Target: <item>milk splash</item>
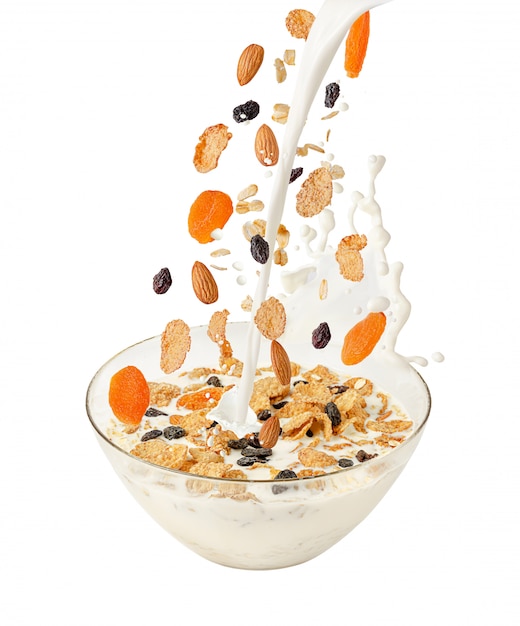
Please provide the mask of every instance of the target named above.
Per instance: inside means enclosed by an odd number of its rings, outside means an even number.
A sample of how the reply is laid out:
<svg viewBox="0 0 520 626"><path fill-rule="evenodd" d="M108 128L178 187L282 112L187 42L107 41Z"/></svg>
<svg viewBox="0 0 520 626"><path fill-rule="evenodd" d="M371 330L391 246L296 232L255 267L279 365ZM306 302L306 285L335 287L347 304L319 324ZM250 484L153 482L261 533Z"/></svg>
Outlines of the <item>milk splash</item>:
<svg viewBox="0 0 520 626"><path fill-rule="evenodd" d="M265 236L270 248L270 260L262 267L253 302L252 318L266 297L273 258L273 253L276 236L281 221L297 144L313 101L329 67L339 47L344 40L353 22L363 13L390 0L325 0L317 15L307 40L297 80L269 206ZM236 398L226 400L234 403L235 420L228 424L241 431L247 430L246 424L254 424L249 405L258 359L261 336L255 325L251 321L247 341L243 373ZM372 211L374 222L371 238L375 242L365 256L365 265L376 263L379 268L387 267L384 249L389 237L382 227L379 207L374 199L374 181L385 160L379 157L370 162L371 176L370 191L366 198L359 195L351 210L352 219L357 206L368 212ZM401 267L395 266L388 277L394 288L388 291L389 296L382 296L378 289L374 289L368 310L366 301L356 305L358 311L380 309L382 303L392 305L395 317L392 330L386 333L387 349L393 350L398 332L406 320L409 312L409 305L399 291L399 278ZM304 289L296 289L291 299L284 302L287 313L286 337L300 332L302 323L310 323L314 316L308 312L308 288ZM328 269L332 263L331 254L325 253L326 234L319 246L323 255L319 266ZM328 210L322 219L322 223L328 219L329 231L334 227L333 216ZM337 265L324 273L324 279L338 273ZM337 311L337 303L326 300L328 310ZM298 314L298 301L305 305ZM346 287L342 284L340 293L344 295ZM303 271L303 275L309 276L309 271ZM306 313L302 319L302 309Z"/></svg>

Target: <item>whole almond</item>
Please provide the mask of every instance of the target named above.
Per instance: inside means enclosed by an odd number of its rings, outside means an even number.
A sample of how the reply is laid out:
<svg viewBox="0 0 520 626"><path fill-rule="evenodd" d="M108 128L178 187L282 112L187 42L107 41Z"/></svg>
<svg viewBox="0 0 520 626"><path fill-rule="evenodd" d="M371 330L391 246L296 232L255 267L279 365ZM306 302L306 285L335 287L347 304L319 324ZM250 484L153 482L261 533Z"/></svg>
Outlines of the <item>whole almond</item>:
<svg viewBox="0 0 520 626"><path fill-rule="evenodd" d="M237 67L237 77L238 81L241 86L245 85L253 79L262 64L264 56L264 48L257 44L251 44L246 47L240 56Z"/></svg>
<svg viewBox="0 0 520 626"><path fill-rule="evenodd" d="M285 385L289 385L291 380L291 365L289 357L282 345L274 339L271 344L271 360L273 371L280 384Z"/></svg>
<svg viewBox="0 0 520 626"><path fill-rule="evenodd" d="M263 448L273 448L276 444L278 440L280 432L280 424L279 419L276 414L273 415L265 421L261 428L258 436L260 443Z"/></svg>
<svg viewBox="0 0 520 626"><path fill-rule="evenodd" d="M195 294L199 300L205 304L211 304L217 301L218 297L218 288L214 278L207 266L197 260L192 267L192 283Z"/></svg>
<svg viewBox="0 0 520 626"><path fill-rule="evenodd" d="M278 161L279 157L279 149L277 140L271 128L268 125L264 124L258 129L255 140L255 153L257 158L261 164L267 167L275 165Z"/></svg>

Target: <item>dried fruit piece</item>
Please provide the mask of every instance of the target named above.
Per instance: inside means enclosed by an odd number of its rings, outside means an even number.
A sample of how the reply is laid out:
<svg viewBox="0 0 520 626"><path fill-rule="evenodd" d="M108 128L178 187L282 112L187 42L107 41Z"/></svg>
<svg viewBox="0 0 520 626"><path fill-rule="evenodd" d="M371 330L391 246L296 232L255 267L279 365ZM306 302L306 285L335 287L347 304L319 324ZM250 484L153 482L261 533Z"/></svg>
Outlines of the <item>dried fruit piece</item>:
<svg viewBox="0 0 520 626"><path fill-rule="evenodd" d="M267 263L269 256L269 244L261 235L257 234L252 237L250 244L250 248L251 254L254 260L261 264Z"/></svg>
<svg viewBox="0 0 520 626"><path fill-rule="evenodd" d="M291 363L288 354L282 345L274 339L271 344L271 360L273 371L277 379L282 385L286 385L290 384L292 374Z"/></svg>
<svg viewBox="0 0 520 626"><path fill-rule="evenodd" d="M260 107L258 103L252 100L246 101L246 103L239 105L233 109L233 119L238 123L249 121L257 117L260 111Z"/></svg>
<svg viewBox="0 0 520 626"><path fill-rule="evenodd" d="M128 365L117 372L111 377L109 388L109 404L116 418L123 423L131 425L138 425L143 417L150 403L150 393L148 385L142 372L136 366Z"/></svg>
<svg viewBox="0 0 520 626"><path fill-rule="evenodd" d="M174 372L182 365L191 346L191 339L189 326L184 321L177 319L168 323L162 334L161 341L161 351L160 366L162 371L168 374Z"/></svg>
<svg viewBox="0 0 520 626"><path fill-rule="evenodd" d="M206 173L216 168L221 155L227 146L229 141L232 137L232 134L228 132L228 127L222 123L206 128L203 133L199 138L199 142L196 147L193 162L197 171L201 173Z"/></svg>
<svg viewBox="0 0 520 626"><path fill-rule="evenodd" d="M172 284L172 280L171 275L169 269L165 267L160 270L153 278L153 288L156 294L163 294L168 291Z"/></svg>
<svg viewBox="0 0 520 626"><path fill-rule="evenodd" d="M338 83L331 83L326 85L325 92L325 99L324 103L326 108L332 108L334 105L340 94L340 87Z"/></svg>
<svg viewBox="0 0 520 626"><path fill-rule="evenodd" d="M286 322L286 315L284 306L279 300L274 297L270 297L260 305L255 316L254 321L262 335L268 339L275 340L279 338L284 333Z"/></svg>
<svg viewBox="0 0 520 626"><path fill-rule="evenodd" d="M206 265L196 260L192 269L192 284L196 296L203 304L212 304L218 300L218 288L215 279Z"/></svg>
<svg viewBox="0 0 520 626"><path fill-rule="evenodd" d="M290 11L286 18L286 25L287 29L292 36L296 38L304 39L306 40L308 36L315 19L315 16L309 11L302 9L296 9Z"/></svg>
<svg viewBox="0 0 520 626"><path fill-rule="evenodd" d="M319 324L319 326L312 331L312 342L313 346L317 349L322 349L326 347L329 342L331 338L331 334L329 325L325 322Z"/></svg>
<svg viewBox="0 0 520 626"><path fill-rule="evenodd" d="M249 44L241 54L237 66L237 79L240 85L243 86L250 82L254 77L260 68L262 64L264 56L264 51L263 47L257 44Z"/></svg>
<svg viewBox="0 0 520 626"><path fill-rule="evenodd" d="M345 47L345 59L344 66L348 77L353 78L358 77L363 65L367 49L370 30L370 15L368 11L360 16L352 25L348 34Z"/></svg>
<svg viewBox="0 0 520 626"><path fill-rule="evenodd" d="M271 128L268 125L264 124L258 129L255 140L255 153L258 160L261 164L267 167L274 166L278 162L279 156L279 149L277 140Z"/></svg>
<svg viewBox="0 0 520 626"><path fill-rule="evenodd" d="M233 213L233 204L231 198L222 191L208 190L200 194L191 206L188 218L188 227L190 235L200 243L208 243L214 240L212 234L214 230L223 228Z"/></svg>
<svg viewBox="0 0 520 626"><path fill-rule="evenodd" d="M309 174L308 178L303 183L296 197L296 209L299 215L306 217L310 217L319 214L325 207L329 205L332 199L333 188L331 175L327 168L320 167Z"/></svg>
<svg viewBox="0 0 520 626"><path fill-rule="evenodd" d="M296 167L291 170L291 172L289 182L290 183L294 182L295 180L301 176L303 172L303 168L301 167Z"/></svg>
<svg viewBox="0 0 520 626"><path fill-rule="evenodd" d="M261 427L258 438L262 448L271 449L275 446L279 438L280 432L280 422L278 416L275 414L268 418Z"/></svg>
<svg viewBox="0 0 520 626"><path fill-rule="evenodd" d="M346 334L341 354L342 362L346 365L354 365L359 363L369 356L375 347L384 332L386 324L386 317L384 313L380 312L370 312L364 319L359 322Z"/></svg>

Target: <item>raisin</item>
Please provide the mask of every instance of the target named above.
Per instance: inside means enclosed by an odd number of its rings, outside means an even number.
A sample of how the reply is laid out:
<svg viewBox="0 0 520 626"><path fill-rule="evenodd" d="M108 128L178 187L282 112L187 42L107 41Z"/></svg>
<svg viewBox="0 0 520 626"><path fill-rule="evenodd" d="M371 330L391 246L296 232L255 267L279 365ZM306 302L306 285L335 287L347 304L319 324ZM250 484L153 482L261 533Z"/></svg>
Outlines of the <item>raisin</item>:
<svg viewBox="0 0 520 626"><path fill-rule="evenodd" d="M237 461L237 465L244 467L250 466L254 464L257 460L253 457L240 457Z"/></svg>
<svg viewBox="0 0 520 626"><path fill-rule="evenodd" d="M305 434L308 438L312 438L314 435L313 431L311 430L313 429L308 429Z"/></svg>
<svg viewBox="0 0 520 626"><path fill-rule="evenodd" d="M309 381L301 379L294 382L294 387L299 384L303 384L305 385L309 384Z"/></svg>
<svg viewBox="0 0 520 626"><path fill-rule="evenodd" d="M243 456L248 457L255 457L261 459L272 455L272 448L257 448L249 446L242 450Z"/></svg>
<svg viewBox="0 0 520 626"><path fill-rule="evenodd" d="M153 278L153 288L156 294L163 294L168 291L172 284L172 280L170 272L168 268L162 268Z"/></svg>
<svg viewBox="0 0 520 626"><path fill-rule="evenodd" d="M219 388L223 386L220 380L217 376L211 376L207 379L206 384L208 385Z"/></svg>
<svg viewBox="0 0 520 626"><path fill-rule="evenodd" d="M287 402L289 401L282 401L272 405L273 407L273 408L277 409L277 410L282 408L289 403Z"/></svg>
<svg viewBox="0 0 520 626"><path fill-rule="evenodd" d="M150 417L154 417L165 416L168 414L164 412L157 409L153 407L149 407L145 413L145 416Z"/></svg>
<svg viewBox="0 0 520 626"><path fill-rule="evenodd" d="M248 439L244 438L240 438L240 439L233 440L229 440L228 443L228 447L232 449L243 449L249 445L249 443Z"/></svg>
<svg viewBox="0 0 520 626"><path fill-rule="evenodd" d="M259 104L252 100L246 101L246 103L239 105L233 109L233 119L238 123L254 119L258 116L260 109Z"/></svg>
<svg viewBox="0 0 520 626"><path fill-rule="evenodd" d="M159 430L151 430L145 433L144 433L140 440L143 442L147 441L160 437L163 433L163 431Z"/></svg>
<svg viewBox="0 0 520 626"><path fill-rule="evenodd" d="M338 460L338 465L342 468L352 467L354 464L354 462L350 459L346 458L342 458Z"/></svg>
<svg viewBox="0 0 520 626"><path fill-rule="evenodd" d="M289 180L289 184L293 182L303 174L303 168L301 167L296 167L291 170L291 172Z"/></svg>
<svg viewBox="0 0 520 626"><path fill-rule="evenodd" d="M341 415L339 410L337 406L334 402L328 402L325 407L325 412L329 418L331 422L333 427L338 426L341 422Z"/></svg>
<svg viewBox="0 0 520 626"><path fill-rule="evenodd" d="M257 419L260 421L265 421L271 417L271 411L268 410L268 409L264 409L266 410L259 411L257 415Z"/></svg>
<svg viewBox="0 0 520 626"><path fill-rule="evenodd" d="M283 470L282 470L276 474L274 478L275 480L282 479L290 479L297 478L297 474L292 470L287 469Z"/></svg>
<svg viewBox="0 0 520 626"><path fill-rule="evenodd" d="M334 105L340 94L340 88L338 83L331 83L326 86L325 93L325 106L328 108L332 108Z"/></svg>
<svg viewBox="0 0 520 626"><path fill-rule="evenodd" d="M357 454L356 455L356 459L360 462L364 462L369 460L377 456L377 453L373 454L370 454L363 450L359 450Z"/></svg>
<svg viewBox="0 0 520 626"><path fill-rule="evenodd" d="M253 256L254 260L261 264L267 263L269 256L269 244L261 235L257 234L252 237L251 242L251 255Z"/></svg>
<svg viewBox="0 0 520 626"><path fill-rule="evenodd" d="M322 322L324 323L320 323L318 327L312 331L312 345L317 349L322 349L326 347L329 342L331 338L330 328L326 322Z"/></svg>
<svg viewBox="0 0 520 626"><path fill-rule="evenodd" d="M186 432L183 428L179 426L174 425L168 427L164 429L163 434L165 438L169 440L181 438L185 436Z"/></svg>
<svg viewBox="0 0 520 626"><path fill-rule="evenodd" d="M261 448L262 446L258 437L259 432L252 435L254 436L252 436L247 438L246 440L249 446L251 446L255 448Z"/></svg>
<svg viewBox="0 0 520 626"><path fill-rule="evenodd" d="M343 393L347 391L348 388L344 385L331 385L333 386L329 386L329 390L335 395L338 395Z"/></svg>

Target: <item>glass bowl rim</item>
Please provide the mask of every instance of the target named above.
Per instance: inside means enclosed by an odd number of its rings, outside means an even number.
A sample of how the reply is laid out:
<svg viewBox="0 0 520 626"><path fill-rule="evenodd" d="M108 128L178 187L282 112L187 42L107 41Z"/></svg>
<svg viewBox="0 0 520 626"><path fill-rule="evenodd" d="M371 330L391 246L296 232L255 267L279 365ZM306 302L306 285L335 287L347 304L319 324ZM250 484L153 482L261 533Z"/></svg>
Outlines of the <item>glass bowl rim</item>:
<svg viewBox="0 0 520 626"><path fill-rule="evenodd" d="M117 445L99 428L91 414L89 403L92 387L98 375L106 366L126 351L144 343L158 339L161 335L155 335L139 341L121 350L101 365L92 378L88 386L86 396L86 410L90 423L97 434L107 443L118 452L129 457L132 461L136 461L152 468L157 469L176 475L195 480L206 480L217 483L232 484L277 485L281 484L298 483L302 481L325 480L333 476L343 475L348 472L359 470L359 466L365 466L391 456L394 451L401 450L419 437L428 421L431 411L432 402L430 390L421 374L409 363L410 368L418 378L426 390L427 408L425 415L415 431L401 444L384 455L347 468L342 468L319 475L284 479L250 479L228 478L203 476L159 465L131 454ZM190 328L194 329L207 328L207 324L201 324ZM230 325L248 323L243 321L229 322Z"/></svg>

